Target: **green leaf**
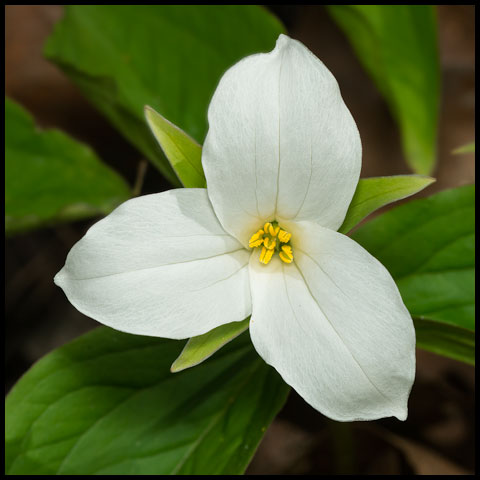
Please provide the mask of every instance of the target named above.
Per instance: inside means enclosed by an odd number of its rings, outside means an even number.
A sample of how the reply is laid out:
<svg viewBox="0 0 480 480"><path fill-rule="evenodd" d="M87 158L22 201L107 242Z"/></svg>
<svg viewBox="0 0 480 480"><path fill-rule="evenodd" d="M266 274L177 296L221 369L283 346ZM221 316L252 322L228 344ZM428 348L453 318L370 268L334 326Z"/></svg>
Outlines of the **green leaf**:
<svg viewBox="0 0 480 480"><path fill-rule="evenodd" d="M224 348L214 357L196 368L172 375L168 368L182 348L182 342L156 338L132 335L101 327L44 357L23 376L6 398L6 472L11 475L81 475L239 474L243 473L267 427L284 403L289 389L277 373L260 358L252 347L248 334L241 336Z"/></svg>
<svg viewBox="0 0 480 480"><path fill-rule="evenodd" d="M278 35L284 31L278 20L262 7L250 5L67 5L65 16L56 26L46 45L45 54L65 71L95 106L174 184L180 184L145 124L143 107L149 105L199 142L203 142L207 127L207 107L220 78L227 68L249 54L272 50Z"/></svg>
<svg viewBox="0 0 480 480"><path fill-rule="evenodd" d="M435 353L444 356L470 364L475 366L475 334L473 331L456 326L441 323L425 319L414 318L414 322L416 333L416 341L418 347Z"/></svg>
<svg viewBox="0 0 480 480"><path fill-rule="evenodd" d="M433 5L330 5L327 9L348 38L360 61L371 76L390 107L392 113L399 125L405 154L408 163L414 172L428 175L434 170L436 159L437 128L439 108L440 79L437 40L436 14Z"/></svg>
<svg viewBox="0 0 480 480"><path fill-rule="evenodd" d="M411 314L421 320L427 319L439 324L438 328L445 330L444 324L472 331L475 331L475 285L474 278L475 256L475 223L474 219L475 207L475 189L473 184L445 191L424 199L414 200L406 204L395 208L360 227L352 236L383 264L390 271L398 286L404 301Z"/></svg>
<svg viewBox="0 0 480 480"><path fill-rule="evenodd" d="M120 203L129 198L130 192L128 187L121 177L101 162L92 150L57 130L40 130L36 128L32 117L22 108L6 97L5 113L5 232L9 234L56 223L94 216L107 214Z"/></svg>
<svg viewBox="0 0 480 480"><path fill-rule="evenodd" d="M343 223L338 231L345 234L353 228L364 218L374 211L383 206L408 197L422 190L434 182L434 178L424 176L412 175L398 175L400 176L376 177L372 178L360 179Z"/></svg>
<svg viewBox="0 0 480 480"><path fill-rule="evenodd" d="M149 106L145 107L145 115L151 130L161 147L165 155L184 187L189 188L206 188L206 182L201 161L202 147L194 140L178 127L170 122Z"/></svg>
<svg viewBox="0 0 480 480"><path fill-rule="evenodd" d="M175 373L199 364L211 356L222 347L245 331L249 326L250 316L246 319L239 322L233 322L222 325L200 336L190 338L179 356L171 366L171 371Z"/></svg>
<svg viewBox="0 0 480 480"><path fill-rule="evenodd" d="M475 142L472 142L459 147L452 151L453 154L458 154L475 153Z"/></svg>

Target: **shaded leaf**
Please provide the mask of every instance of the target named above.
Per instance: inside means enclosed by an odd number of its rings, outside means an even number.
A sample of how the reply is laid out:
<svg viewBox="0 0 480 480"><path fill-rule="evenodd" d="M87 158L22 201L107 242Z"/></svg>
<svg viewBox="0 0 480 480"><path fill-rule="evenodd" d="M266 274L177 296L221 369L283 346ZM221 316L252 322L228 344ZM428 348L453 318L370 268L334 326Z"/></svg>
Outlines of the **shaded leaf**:
<svg viewBox="0 0 480 480"><path fill-rule="evenodd" d="M66 7L65 17L57 25L45 48L46 56L60 66L80 88L87 97L172 183L179 185L178 180L145 124L143 107L149 105L199 142L203 141L207 128L207 107L218 82L225 70L246 55L272 50L279 34L283 32L281 24L266 9L253 5L75 5Z"/></svg>
<svg viewBox="0 0 480 480"><path fill-rule="evenodd" d="M44 357L21 378L6 399L6 472L11 475L28 474L142 475L179 474L238 474L243 473L267 427L285 401L289 388L272 368L266 365L252 347L247 333L224 348L213 358L194 369L171 375L169 367L182 348L182 342L127 334L101 327Z"/></svg>
<svg viewBox="0 0 480 480"><path fill-rule="evenodd" d="M456 326L449 325L426 319L413 318L416 332L416 341L418 347L444 356L475 365L475 333L471 330L466 329Z"/></svg>
<svg viewBox="0 0 480 480"><path fill-rule="evenodd" d="M119 175L102 163L92 150L57 130L40 130L36 128L32 117L21 107L6 97L5 112L5 228L7 234L40 227L46 225L99 215L107 214L119 204L129 198L130 192L127 185Z"/></svg>
<svg viewBox="0 0 480 480"><path fill-rule="evenodd" d="M388 104L392 113L399 125L407 161L412 170L420 174L429 174L434 170L436 159L437 128L439 107L440 79L437 40L436 12L433 5L329 5L327 9L348 38L360 61L371 76Z"/></svg>
<svg viewBox="0 0 480 480"><path fill-rule="evenodd" d="M383 206L408 197L417 193L425 188L435 181L433 178L424 176L414 175L398 175L400 176L377 177L360 179L343 223L338 231L345 234L357 225L360 221L371 213Z"/></svg>

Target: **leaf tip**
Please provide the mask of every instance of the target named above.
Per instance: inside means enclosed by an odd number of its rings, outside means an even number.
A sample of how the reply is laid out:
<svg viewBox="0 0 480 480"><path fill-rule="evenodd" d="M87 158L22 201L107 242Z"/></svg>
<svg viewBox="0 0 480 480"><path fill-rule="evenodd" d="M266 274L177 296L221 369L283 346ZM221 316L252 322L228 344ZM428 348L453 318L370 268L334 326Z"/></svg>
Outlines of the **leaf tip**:
<svg viewBox="0 0 480 480"><path fill-rule="evenodd" d="M154 122L154 120L159 118L164 119L154 108L149 105L145 105L144 108L144 114L146 119L149 124Z"/></svg>
<svg viewBox="0 0 480 480"><path fill-rule="evenodd" d="M153 113L155 113L155 111L152 107L148 105L144 105L144 114L148 121L149 115L151 115Z"/></svg>
<svg viewBox="0 0 480 480"><path fill-rule="evenodd" d="M475 153L475 142L470 142L470 143L463 145L452 150L451 151L450 153L456 155L460 154Z"/></svg>
<svg viewBox="0 0 480 480"><path fill-rule="evenodd" d="M422 190L426 188L436 182L437 180L436 178L428 175L421 175L415 174L411 176L418 178L421 183L421 187L419 184L418 190L414 193L417 193Z"/></svg>
<svg viewBox="0 0 480 480"><path fill-rule="evenodd" d="M438 180L434 177L428 176L425 176L426 186L428 186L436 182Z"/></svg>
<svg viewBox="0 0 480 480"><path fill-rule="evenodd" d="M185 367L180 364L178 363L180 362L174 361L170 368L170 372L173 373L177 373L185 369Z"/></svg>

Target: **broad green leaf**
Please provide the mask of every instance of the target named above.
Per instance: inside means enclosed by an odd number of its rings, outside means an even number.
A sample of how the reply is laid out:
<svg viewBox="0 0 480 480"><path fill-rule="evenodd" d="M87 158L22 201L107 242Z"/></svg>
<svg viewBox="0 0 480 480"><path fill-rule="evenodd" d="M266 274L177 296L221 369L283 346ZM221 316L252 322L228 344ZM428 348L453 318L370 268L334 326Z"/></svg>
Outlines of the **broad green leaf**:
<svg viewBox="0 0 480 480"><path fill-rule="evenodd" d="M360 179L343 223L338 231L345 234L353 228L364 218L374 211L381 207L412 195L422 190L435 181L433 178L424 176L414 175L402 175L398 176L379 177Z"/></svg>
<svg viewBox="0 0 480 480"><path fill-rule="evenodd" d="M422 319L414 318L414 322L416 334L416 341L418 347L444 356L475 365L475 334L473 331L456 326L441 323L426 319Z"/></svg>
<svg viewBox="0 0 480 480"><path fill-rule="evenodd" d="M101 327L44 357L21 378L6 399L6 473L12 475L94 475L231 474L243 473L266 429L285 401L289 388L275 371L258 356L252 346L248 334L244 334L221 350L217 355L196 368L175 374L170 373L169 368L182 349L182 342L127 334Z"/></svg>
<svg viewBox="0 0 480 480"><path fill-rule="evenodd" d="M222 347L245 331L249 326L250 316L242 321L229 323L218 327L200 336L190 338L179 356L171 366L171 371L175 373L199 364L211 356Z"/></svg>
<svg viewBox="0 0 480 480"><path fill-rule="evenodd" d="M69 221L91 216L107 214L120 203L129 198L130 192L126 183L112 170L102 163L92 150L57 130L40 130L36 128L32 117L21 107L6 97L5 110L5 230L8 234L40 227L58 222Z"/></svg>
<svg viewBox="0 0 480 480"><path fill-rule="evenodd" d="M414 172L428 175L434 170L436 159L437 128L439 107L440 80L437 41L436 13L433 5L330 5L327 9L348 38L360 61L371 76L390 107L392 113L399 125L405 154L408 163Z"/></svg>
<svg viewBox="0 0 480 480"><path fill-rule="evenodd" d="M362 226L351 237L362 245L388 269L397 283L403 299L412 316L437 322L442 331L446 331L443 324L475 331L475 298L474 269L475 255L474 184L447 190L424 199L414 200L406 204L395 208Z"/></svg>
<svg viewBox="0 0 480 480"><path fill-rule="evenodd" d="M472 142L465 145L459 147L454 150L452 151L454 152L451 153L456 154L475 153L475 142Z"/></svg>
<svg viewBox="0 0 480 480"><path fill-rule="evenodd" d="M151 130L161 147L165 155L178 177L184 187L189 188L197 187L202 188L206 187L206 182L201 161L202 147L178 127L170 122L149 106L145 107L145 115Z"/></svg>
<svg viewBox="0 0 480 480"><path fill-rule="evenodd" d="M45 55L62 68L79 87L91 102L173 183L179 185L178 180L148 129L144 119L143 106L148 105L193 137L197 142L202 143L207 129L207 107L220 78L227 68L249 54L272 50L278 35L284 31L279 21L264 8L253 5L74 5L66 7L65 17L57 24L45 47Z"/></svg>

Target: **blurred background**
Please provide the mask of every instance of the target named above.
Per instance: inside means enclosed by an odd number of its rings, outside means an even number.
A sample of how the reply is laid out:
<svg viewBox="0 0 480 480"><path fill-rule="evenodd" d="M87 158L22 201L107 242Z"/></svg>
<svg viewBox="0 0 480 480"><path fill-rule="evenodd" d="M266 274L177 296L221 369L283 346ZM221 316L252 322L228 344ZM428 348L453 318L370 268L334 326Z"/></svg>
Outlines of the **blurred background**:
<svg viewBox="0 0 480 480"><path fill-rule="evenodd" d="M408 420L404 422L389 419L366 423L356 422L348 426L330 421L310 407L292 391L286 405L268 430L246 474L316 474L339 473L390 474L466 474L474 472L474 367L419 350L417 354L417 375L410 399ZM90 145L104 161L116 170L133 186L137 180L139 169L146 167L141 193L146 194L169 189L170 185L155 168L142 162L142 157L84 97L63 73L43 57L42 48L55 23L62 17L63 7L55 5L6 6L5 90L7 95L29 110L40 127L55 127ZM53 276L63 265L68 251L96 220L88 220L17 235L6 239L6 392L35 361L46 353L97 326L96 322L80 314L65 298L62 291L53 284ZM285 6L267 6L284 24L289 35L301 41L327 65L337 79L344 99L358 125L363 145L362 177L390 175L409 173L401 147L398 128L391 116L384 100L354 54L348 41L322 6ZM425 196L444 189L474 182L474 154L452 155L452 150L474 140L474 6L442 5L438 7L439 46L442 84L438 146L437 182L418 195ZM341 449L344 458L338 458L337 442L348 446Z"/></svg>

